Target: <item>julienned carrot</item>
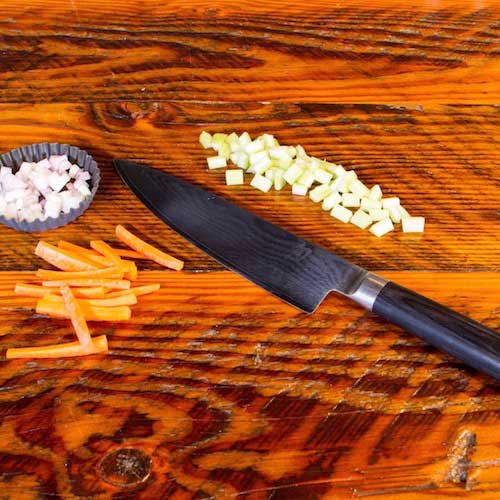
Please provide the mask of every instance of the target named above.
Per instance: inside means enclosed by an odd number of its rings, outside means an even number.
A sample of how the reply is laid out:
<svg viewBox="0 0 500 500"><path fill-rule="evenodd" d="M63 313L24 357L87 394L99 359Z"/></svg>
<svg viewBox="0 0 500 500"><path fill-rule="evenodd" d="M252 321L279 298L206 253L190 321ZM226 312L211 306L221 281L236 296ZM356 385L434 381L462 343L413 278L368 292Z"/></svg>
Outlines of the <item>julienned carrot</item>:
<svg viewBox="0 0 500 500"><path fill-rule="evenodd" d="M137 304L137 297L135 294L128 292L130 293L117 297L108 297L97 299L82 299L85 303L93 306L108 307L127 306Z"/></svg>
<svg viewBox="0 0 500 500"><path fill-rule="evenodd" d="M60 288L61 293L65 308L68 314L74 329L82 348L86 352L90 352L93 347L93 342L85 318L82 308L78 300L75 298L68 285L64 284Z"/></svg>
<svg viewBox="0 0 500 500"><path fill-rule="evenodd" d="M60 287L64 282L70 286L75 287L100 287L125 290L130 288L130 281L126 280L106 279L107 278L95 279L90 278L88 279L80 279L58 280L51 280L43 281L42 284L45 287Z"/></svg>
<svg viewBox="0 0 500 500"><path fill-rule="evenodd" d="M138 276L138 272L136 264L134 262L127 260L122 260L121 268L125 271L125 273L124 277L132 281L136 280Z"/></svg>
<svg viewBox="0 0 500 500"><path fill-rule="evenodd" d="M109 260L93 250L85 248L75 244L63 240L58 241L58 247L67 250L71 251L79 255L81 255L93 263L101 267L111 266L112 264Z"/></svg>
<svg viewBox="0 0 500 500"><path fill-rule="evenodd" d="M37 277L43 280L66 280L75 279L114 278L119 279L123 278L124 272L120 267L109 267L90 271L77 271L73 272L55 271L39 269L36 274Z"/></svg>
<svg viewBox="0 0 500 500"><path fill-rule="evenodd" d="M103 256L110 260L114 266L120 266L122 262L121 258L107 243L102 240L93 240L89 242L92 249L98 252Z"/></svg>
<svg viewBox="0 0 500 500"><path fill-rule="evenodd" d="M112 247L113 251L119 255L121 257L129 258L134 259L148 260L148 257L140 253L133 250L131 250L116 248Z"/></svg>
<svg viewBox="0 0 500 500"><path fill-rule="evenodd" d="M129 306L107 307L93 306L82 302L80 303L85 319L88 321L128 321L131 316L131 310ZM36 308L36 312L39 314L44 314L52 317L69 319L69 315L62 301L49 299L43 297L37 301Z"/></svg>
<svg viewBox="0 0 500 500"><path fill-rule="evenodd" d="M149 294L159 290L160 288L160 284L151 284L137 287L133 287L127 290L122 290L106 293L105 298L119 297L125 295L129 293L133 293L138 296Z"/></svg>
<svg viewBox="0 0 500 500"><path fill-rule="evenodd" d="M31 297L42 297L49 293L61 293L56 289L50 289L44 286L20 283L16 283L14 293L17 295ZM87 288L73 288L72 291L75 296L79 298L83 297L88 298L102 298L105 293L105 287L89 287Z"/></svg>
<svg viewBox="0 0 500 500"><path fill-rule="evenodd" d="M143 254L152 260L166 267L176 270L181 270L184 264L183 262L167 254L147 243L131 233L122 226L121 225L117 225L115 230L117 238L134 250Z"/></svg>
<svg viewBox="0 0 500 500"><path fill-rule="evenodd" d="M69 250L59 248L44 241L40 241L35 250L35 254L48 262L54 266L64 271L80 271L93 270L99 267L83 256Z"/></svg>
<svg viewBox="0 0 500 500"><path fill-rule="evenodd" d="M7 349L6 355L6 359L36 358L57 358L88 355L89 354L106 353L108 350L107 337L103 335L93 339L91 350L84 351L79 341L61 344L51 345L36 347L13 348Z"/></svg>

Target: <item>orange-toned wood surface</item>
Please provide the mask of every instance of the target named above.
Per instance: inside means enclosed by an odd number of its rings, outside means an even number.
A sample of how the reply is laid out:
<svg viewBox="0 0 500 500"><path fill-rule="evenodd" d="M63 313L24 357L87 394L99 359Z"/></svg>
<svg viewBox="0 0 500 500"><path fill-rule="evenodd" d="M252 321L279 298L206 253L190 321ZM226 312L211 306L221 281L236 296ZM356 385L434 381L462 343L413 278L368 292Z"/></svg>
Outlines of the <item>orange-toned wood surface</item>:
<svg viewBox="0 0 500 500"><path fill-rule="evenodd" d="M306 316L221 267L156 220L123 186L110 167L113 157L142 161L212 190L279 225L499 330L499 130L500 6L496 0L361 0L293 2L117 0L3 0L0 10L0 151L43 141L69 142L94 155L104 176L92 207L72 225L42 235L51 243L63 238L79 244L99 238L114 242L113 227L118 221L186 262L186 272L169 272L143 261L140 282L161 282L159 293L141 299L128 323L90 323L94 335L108 335L110 355L61 360L4 360L5 347L52 344L73 339L68 321L50 320L33 312L33 300L12 296L14 283L29 279L42 262L32 254L40 234L24 234L0 227L0 498L195 499L344 499L369 497L379 500L437 498L496 500L500 497L500 386L338 296L329 296L314 315ZM197 136L201 130L273 132L284 143L304 145L310 153L352 167L367 184L380 183L386 192L399 196L410 211L427 217L424 235L393 233L381 239L334 220L312 203L284 192L264 194L247 187L225 187L222 172L207 172Z"/></svg>

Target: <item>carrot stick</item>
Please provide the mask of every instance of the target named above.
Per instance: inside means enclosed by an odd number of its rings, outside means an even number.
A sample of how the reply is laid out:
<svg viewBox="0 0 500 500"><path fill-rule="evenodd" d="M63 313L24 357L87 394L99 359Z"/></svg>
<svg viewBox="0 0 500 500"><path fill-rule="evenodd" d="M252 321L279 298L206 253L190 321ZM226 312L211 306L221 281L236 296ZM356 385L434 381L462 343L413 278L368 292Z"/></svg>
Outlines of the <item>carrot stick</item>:
<svg viewBox="0 0 500 500"><path fill-rule="evenodd" d="M184 263L181 261L167 254L147 243L131 233L122 226L118 225L115 230L117 238L134 250L143 254L152 260L168 268L179 270L183 268Z"/></svg>
<svg viewBox="0 0 500 500"><path fill-rule="evenodd" d="M123 276L132 281L136 280L138 276L138 272L136 264L134 262L127 260L122 260L122 268L126 274Z"/></svg>
<svg viewBox="0 0 500 500"><path fill-rule="evenodd" d="M125 294L119 297L115 297L95 299L88 299L84 300L85 303L93 306L108 307L126 306L131 305L137 304L137 296L134 294L129 292L128 294Z"/></svg>
<svg viewBox="0 0 500 500"><path fill-rule="evenodd" d="M101 267L105 267L113 265L109 260L93 250L85 248L75 244L62 240L58 241L58 247L67 250L71 251L79 255L81 255L93 263Z"/></svg>
<svg viewBox="0 0 500 500"><path fill-rule="evenodd" d="M40 241L35 250L35 254L48 262L54 266L64 271L81 271L97 269L96 265L84 257L71 251L59 248L44 241Z"/></svg>
<svg viewBox="0 0 500 500"><path fill-rule="evenodd" d="M100 279L90 279L80 279L58 280L53 280L43 281L42 284L45 287L60 287L62 283L66 283L70 286L77 287L101 287L115 289L130 289L130 281L124 280L108 279L104 278Z"/></svg>
<svg viewBox="0 0 500 500"><path fill-rule="evenodd" d="M93 342L86 322L82 308L67 284L63 284L60 288L61 293L65 308L69 315L69 317L82 348L86 352L92 351Z"/></svg>
<svg viewBox="0 0 500 500"><path fill-rule="evenodd" d="M36 297L42 297L49 293L60 293L59 290L51 290L44 286L28 284L18 283L15 286L14 293L19 296ZM105 287L90 287L88 288L76 288L72 289L75 297L96 298L103 298L105 291Z"/></svg>
<svg viewBox="0 0 500 500"><path fill-rule="evenodd" d="M160 288L160 284L151 284L137 287L133 287L127 290L122 290L106 293L105 298L119 297L125 295L129 293L133 293L138 296L149 294L159 290Z"/></svg>
<svg viewBox="0 0 500 500"><path fill-rule="evenodd" d="M88 355L89 354L106 353L108 350L107 337L103 335L93 339L93 343L90 351L85 351L78 341L68 343L35 347L13 348L7 349L6 356L7 359L35 358L57 358Z"/></svg>
<svg viewBox="0 0 500 500"><path fill-rule="evenodd" d="M84 316L87 321L128 321L131 316L131 310L129 306L107 307L94 306L84 303L80 303ZM39 314L44 314L52 317L69 319L69 315L65 307L63 302L58 301L48 298L43 297L37 301L36 308L36 312Z"/></svg>
<svg viewBox="0 0 500 500"><path fill-rule="evenodd" d="M108 259L112 262L114 266L120 266L122 262L120 256L116 253L114 251L107 243L101 240L91 240L90 243L91 248L98 252Z"/></svg>
<svg viewBox="0 0 500 500"><path fill-rule="evenodd" d="M121 257L129 258L133 259L142 260L148 260L148 257L138 252L131 250L116 248L112 247L113 251Z"/></svg>
<svg viewBox="0 0 500 500"><path fill-rule="evenodd" d="M56 280L60 279L66 281L71 279L100 278L116 278L120 279L123 278L124 272L117 266L89 271L78 271L72 272L54 271L42 269L39 269L36 274L37 277L43 280Z"/></svg>

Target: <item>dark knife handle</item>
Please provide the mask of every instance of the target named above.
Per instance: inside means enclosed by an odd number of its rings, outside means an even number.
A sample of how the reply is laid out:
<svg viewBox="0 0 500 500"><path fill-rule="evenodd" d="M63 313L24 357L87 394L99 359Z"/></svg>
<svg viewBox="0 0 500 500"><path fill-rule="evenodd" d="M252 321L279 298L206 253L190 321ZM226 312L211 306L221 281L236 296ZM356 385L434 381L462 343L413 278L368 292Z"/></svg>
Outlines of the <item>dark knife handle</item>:
<svg viewBox="0 0 500 500"><path fill-rule="evenodd" d="M500 381L500 335L494 331L438 303L392 282L387 282L378 292L371 308L378 315L412 333L432 345L478 370Z"/></svg>

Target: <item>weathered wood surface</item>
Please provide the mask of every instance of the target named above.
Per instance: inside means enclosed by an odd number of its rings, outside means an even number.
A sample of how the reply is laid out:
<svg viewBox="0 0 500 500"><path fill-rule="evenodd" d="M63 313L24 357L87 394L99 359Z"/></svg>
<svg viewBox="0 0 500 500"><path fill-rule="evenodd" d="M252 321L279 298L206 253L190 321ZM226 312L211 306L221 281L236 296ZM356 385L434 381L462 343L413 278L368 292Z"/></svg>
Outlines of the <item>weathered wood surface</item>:
<svg viewBox="0 0 500 500"><path fill-rule="evenodd" d="M498 329L499 255L498 223L500 54L499 50L500 4L495 0L414 0L359 0L294 2L118 0L3 0L0 7L0 151L43 141L69 142L90 152L102 167L103 183L89 211L71 226L42 235L53 243L62 237L81 244L94 237L113 241L113 225L119 221L185 260L187 273L148 271L142 281L161 281L162 289L136 306L130 324L91 324L95 334L109 335L110 355L69 360L6 361L0 357L0 499L70 498L206 499L233 498L284 500L370 498L382 500L437 498L496 500L500 497L499 385L337 296L330 296L313 316L305 316L231 273L218 271L222 268L161 224L130 195L111 169L115 156L145 162L205 187L306 238ZM221 172L207 172L197 138L200 130L274 132L283 143L303 144L310 153L355 168L361 179L400 196L407 209L428 219L424 235L393 233L380 240L331 218L311 202L284 193L264 195L247 187L227 188ZM31 301L12 297L12 285L41 264L32 251L41 234L24 235L0 226L0 332L2 347L52 343L72 339L68 323L34 315Z"/></svg>
<svg viewBox="0 0 500 500"><path fill-rule="evenodd" d="M3 77L2 101L17 102L107 100L128 98L153 100L250 101L397 103L411 102L490 103L498 101L500 72L498 45L499 37L499 6L497 0L474 2L467 0L428 1L364 0L289 2L283 0L266 2L217 0L201 1L126 0L109 2L98 0L3 0L0 15L0 67Z"/></svg>
<svg viewBox="0 0 500 500"><path fill-rule="evenodd" d="M2 151L41 140L67 142L85 149L95 157L103 171L102 185L90 210L74 224L50 233L51 239L66 238L83 243L91 237L109 238L117 221L125 223L186 260L188 270L221 268L167 228L137 201L119 179L111 165L112 158L127 158L147 163L221 194L251 211L370 269L461 270L498 270L498 206L500 151L497 146L500 127L500 111L494 106L440 106L406 107L362 105L182 103L143 103L119 102L91 104L0 105L0 147ZM369 185L380 183L386 193L399 196L410 212L428 218L425 235L412 235L395 232L379 240L353 226L337 222L308 199L291 195L289 190L264 194L248 186L226 188L223 171L207 171L205 157L213 153L201 149L197 136L202 129L227 132L247 130L254 135L272 130L284 144L301 144L313 155L339 162L357 171L360 178ZM33 269L37 264L32 251L40 235L23 234L0 226L0 256L3 270Z"/></svg>
<svg viewBox="0 0 500 500"><path fill-rule="evenodd" d="M69 360L8 361L0 365L0 473L3 495L8 498L40 498L88 496L107 498L227 498L240 493L244 498L345 498L370 496L379 499L439 497L497 499L500 468L498 425L500 406L497 387L489 377L478 375L338 296L329 296L314 315L302 314L230 272L196 273L149 272L142 274L141 283L160 281L163 289L134 306L133 320L126 324L92 324L93 333L109 335L110 355ZM496 273L386 272L387 277L448 304L491 327L499 328ZM1 342L10 345L55 343L72 339L68 323L34 316L30 310L31 299L11 297L13 283L33 277L32 273L3 273L0 277ZM145 454L113 461L113 451L134 448ZM147 476L143 483L131 474L128 468ZM135 484L129 489L115 485L130 481Z"/></svg>

